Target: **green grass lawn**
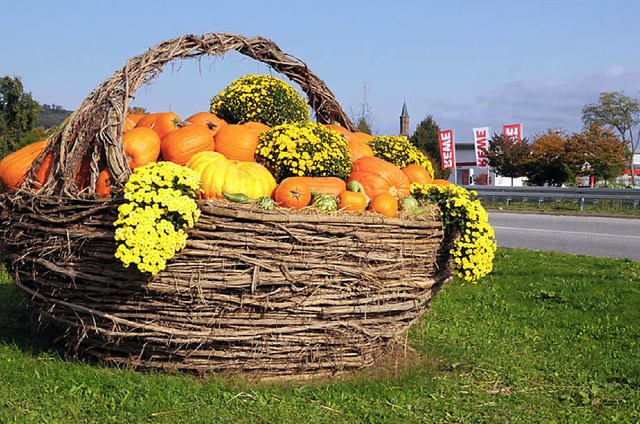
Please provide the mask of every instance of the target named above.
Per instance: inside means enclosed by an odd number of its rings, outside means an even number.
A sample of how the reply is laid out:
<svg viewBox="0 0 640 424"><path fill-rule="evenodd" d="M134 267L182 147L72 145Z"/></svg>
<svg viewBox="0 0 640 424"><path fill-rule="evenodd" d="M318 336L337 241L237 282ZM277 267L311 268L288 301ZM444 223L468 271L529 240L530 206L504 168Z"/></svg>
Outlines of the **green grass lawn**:
<svg viewBox="0 0 640 424"><path fill-rule="evenodd" d="M499 248L493 273L476 285L449 284L436 296L431 312L410 331L409 338L418 355L409 355L404 368L394 369L393 360L372 369L333 380L280 383L259 383L236 378L207 378L132 371L88 364L66 357L30 337L28 313L22 308L6 274L0 284L0 422L69 423L95 422L104 423L428 423L480 423L484 422L561 423L640 422L640 262Z"/></svg>

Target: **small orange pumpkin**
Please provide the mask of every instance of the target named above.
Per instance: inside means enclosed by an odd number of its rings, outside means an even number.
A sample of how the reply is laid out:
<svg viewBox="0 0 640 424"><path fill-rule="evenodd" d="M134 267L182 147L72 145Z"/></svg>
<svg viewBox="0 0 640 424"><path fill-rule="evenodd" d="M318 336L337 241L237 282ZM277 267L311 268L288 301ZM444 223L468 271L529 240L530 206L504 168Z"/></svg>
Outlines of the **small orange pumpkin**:
<svg viewBox="0 0 640 424"><path fill-rule="evenodd" d="M382 192L373 198L370 203L370 210L384 215L391 218L395 217L397 214L399 206L399 202L396 197L387 192Z"/></svg>
<svg viewBox="0 0 640 424"><path fill-rule="evenodd" d="M214 134L206 124L190 124L177 129L166 135L161 141L161 151L163 159L181 165L185 165L190 158L196 153L203 151L215 151Z"/></svg>
<svg viewBox="0 0 640 424"><path fill-rule="evenodd" d="M158 135L162 139L169 133L180 127L182 121L179 115L173 112L158 112L145 115L140 119L136 125L136 127L144 127L153 129Z"/></svg>
<svg viewBox="0 0 640 424"><path fill-rule="evenodd" d="M290 177L283 180L278 186L275 191L275 201L281 206L289 208L298 209L308 206L310 204L312 197L311 190L307 184L302 180L294 177Z"/></svg>
<svg viewBox="0 0 640 424"><path fill-rule="evenodd" d="M255 158L255 154L258 142L258 136L259 132L247 126L238 124L229 124L219 129L215 136L215 151L221 153L228 159L249 162L253 162Z"/></svg>
<svg viewBox="0 0 640 424"><path fill-rule="evenodd" d="M409 165L401 170L408 178L411 183L426 184L430 184L433 180L431 175L427 169L423 166L419 164L415 163Z"/></svg>
<svg viewBox="0 0 640 424"><path fill-rule="evenodd" d="M161 150L161 139L155 131L147 127L136 127L131 130L123 134L122 141L123 146L129 165L133 169L151 162L157 161Z"/></svg>
<svg viewBox="0 0 640 424"><path fill-rule="evenodd" d="M338 202L339 200L338 208L342 210L349 211L365 211L367 207L367 198L365 194L361 192L357 192L345 190L338 195Z"/></svg>
<svg viewBox="0 0 640 424"><path fill-rule="evenodd" d="M186 122L193 124L202 124L208 126L211 131L215 135L221 127L227 125L227 123L225 120L210 112L198 112L185 119L185 123Z"/></svg>
<svg viewBox="0 0 640 424"><path fill-rule="evenodd" d="M113 178L111 172L107 169L103 169L99 174L97 178L95 189L100 198L106 198L110 197L113 182Z"/></svg>

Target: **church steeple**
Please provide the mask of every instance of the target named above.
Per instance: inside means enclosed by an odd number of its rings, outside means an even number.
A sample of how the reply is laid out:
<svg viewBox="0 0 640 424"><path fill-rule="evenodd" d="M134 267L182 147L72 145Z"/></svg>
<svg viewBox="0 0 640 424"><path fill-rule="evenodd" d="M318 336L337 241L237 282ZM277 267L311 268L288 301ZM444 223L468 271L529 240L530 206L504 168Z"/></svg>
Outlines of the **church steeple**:
<svg viewBox="0 0 640 424"><path fill-rule="evenodd" d="M407 110L406 101L403 104L403 105L400 117L400 131L399 135L408 138L409 134L409 115Z"/></svg>

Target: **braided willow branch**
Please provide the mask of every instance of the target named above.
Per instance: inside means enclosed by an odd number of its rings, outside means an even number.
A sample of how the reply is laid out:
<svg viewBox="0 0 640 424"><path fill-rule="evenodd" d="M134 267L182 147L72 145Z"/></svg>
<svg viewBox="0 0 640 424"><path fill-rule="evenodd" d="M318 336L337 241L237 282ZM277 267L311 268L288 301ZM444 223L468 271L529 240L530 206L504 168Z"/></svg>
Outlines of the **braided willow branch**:
<svg viewBox="0 0 640 424"><path fill-rule="evenodd" d="M324 82L311 72L307 65L299 59L282 51L273 41L260 37L245 37L241 35L222 33L208 33L202 36L186 35L160 43L143 54L130 58L124 67L103 83L85 99L78 109L73 112L62 129L53 136L46 151L34 164L31 176L46 155L53 155L53 165L46 183L39 189L32 178L27 178L23 188L36 189L43 195L59 195L73 197L93 196L98 170L107 166L117 181L115 190L121 187L130 173L122 146L122 133L129 102L140 87L148 84L159 75L168 63L175 60L200 57L204 55L221 56L230 51L235 51L268 65L294 82L306 93L310 107L315 111L317 120L322 123L338 122L351 131L356 129ZM90 185L81 194L74 178L78 168L85 158L91 158Z"/></svg>

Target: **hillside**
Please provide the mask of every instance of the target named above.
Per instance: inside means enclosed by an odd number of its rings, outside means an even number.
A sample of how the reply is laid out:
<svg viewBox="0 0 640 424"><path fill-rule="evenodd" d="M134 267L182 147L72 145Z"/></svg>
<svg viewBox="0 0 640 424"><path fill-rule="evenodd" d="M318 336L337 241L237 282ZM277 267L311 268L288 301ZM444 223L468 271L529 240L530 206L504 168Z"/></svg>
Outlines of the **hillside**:
<svg viewBox="0 0 640 424"><path fill-rule="evenodd" d="M35 127L41 126L46 129L57 126L63 122L72 112L72 111L64 109L62 106L54 104L50 105L46 104L41 104L42 108L38 117L35 123Z"/></svg>

